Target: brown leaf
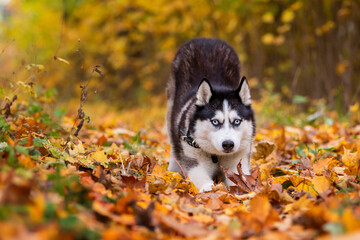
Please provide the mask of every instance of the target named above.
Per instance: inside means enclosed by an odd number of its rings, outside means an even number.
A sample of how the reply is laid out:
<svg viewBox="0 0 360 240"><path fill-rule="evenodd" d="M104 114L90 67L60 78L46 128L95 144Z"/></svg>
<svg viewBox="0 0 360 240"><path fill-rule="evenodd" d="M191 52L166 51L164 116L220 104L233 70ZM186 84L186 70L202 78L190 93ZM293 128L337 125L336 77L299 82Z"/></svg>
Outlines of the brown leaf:
<svg viewBox="0 0 360 240"><path fill-rule="evenodd" d="M261 141L255 146L256 152L253 153L252 156L255 160L264 159L269 155L272 153L275 148L275 144L271 142L267 141Z"/></svg>
<svg viewBox="0 0 360 240"><path fill-rule="evenodd" d="M5 114L5 118L9 118L7 117L11 116L11 109L10 109L12 105L17 98L17 95L15 95L11 101L7 103L6 104L2 110L2 111L6 112L3 114Z"/></svg>
<svg viewBox="0 0 360 240"><path fill-rule="evenodd" d="M96 143L96 144L101 146L102 145L107 141L107 139L104 134L102 135L100 136L102 137L99 137Z"/></svg>
<svg viewBox="0 0 360 240"><path fill-rule="evenodd" d="M222 167L221 167L226 177L230 179L232 182L236 184L235 186L231 186L229 190L233 193L241 194L239 193L248 193L257 189L260 182L260 172L258 168L251 173L251 175L243 175L242 172L241 167L241 163L239 163L237 167L238 169L239 174L237 174L229 170Z"/></svg>
<svg viewBox="0 0 360 240"><path fill-rule="evenodd" d="M194 223L188 224L179 222L174 216L168 215L164 215L160 217L159 221L161 225L161 229L162 227L165 232L167 230L174 231L182 236L184 236L188 238L197 238L207 236L209 236L209 230L205 229L206 228L202 225L204 224Z"/></svg>
<svg viewBox="0 0 360 240"><path fill-rule="evenodd" d="M19 204L28 203L31 198L30 194L33 186L34 186L36 180L33 178L27 179L22 176L15 173L15 171L11 171L9 172L0 172L0 205L5 203L12 204Z"/></svg>
<svg viewBox="0 0 360 240"><path fill-rule="evenodd" d="M220 199L216 198L211 198L206 202L208 203L204 206L206 207L213 210L221 209L223 204L224 204Z"/></svg>
<svg viewBox="0 0 360 240"><path fill-rule="evenodd" d="M137 205L135 201L131 201L129 204L129 206L131 206L135 214L136 223L139 225L145 226L146 227L152 231L156 228L155 227L153 217L154 216L153 214L155 207L155 206L154 202L151 202L147 208L148 209L143 209Z"/></svg>
<svg viewBox="0 0 360 240"><path fill-rule="evenodd" d="M122 184L121 187L138 188L145 188L145 182L146 184L145 178L140 178L140 179L134 175L126 174L121 174L121 179Z"/></svg>

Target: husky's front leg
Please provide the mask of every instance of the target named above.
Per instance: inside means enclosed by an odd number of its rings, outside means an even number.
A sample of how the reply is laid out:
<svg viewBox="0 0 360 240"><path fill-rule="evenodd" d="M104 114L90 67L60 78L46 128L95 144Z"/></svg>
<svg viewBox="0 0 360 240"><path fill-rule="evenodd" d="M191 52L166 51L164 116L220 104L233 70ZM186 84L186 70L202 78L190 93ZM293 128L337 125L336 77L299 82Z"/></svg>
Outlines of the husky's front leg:
<svg viewBox="0 0 360 240"><path fill-rule="evenodd" d="M250 157L249 155L251 154L248 154L248 155L244 157L241 161L241 166L243 174L247 175L251 175L250 170Z"/></svg>
<svg viewBox="0 0 360 240"><path fill-rule="evenodd" d="M211 191L212 190L213 182L212 178L210 176L205 167L200 164L195 167L191 168L188 172L188 175L190 179L195 185L199 190L199 192Z"/></svg>
<svg viewBox="0 0 360 240"><path fill-rule="evenodd" d="M238 171L237 167L238 163L239 162L232 160L234 161L229 160L224 163L222 163L222 166L229 170L230 171L236 174L239 174ZM227 178L226 177L224 183L225 181L226 186L230 187L231 186L236 186L236 184L229 179Z"/></svg>

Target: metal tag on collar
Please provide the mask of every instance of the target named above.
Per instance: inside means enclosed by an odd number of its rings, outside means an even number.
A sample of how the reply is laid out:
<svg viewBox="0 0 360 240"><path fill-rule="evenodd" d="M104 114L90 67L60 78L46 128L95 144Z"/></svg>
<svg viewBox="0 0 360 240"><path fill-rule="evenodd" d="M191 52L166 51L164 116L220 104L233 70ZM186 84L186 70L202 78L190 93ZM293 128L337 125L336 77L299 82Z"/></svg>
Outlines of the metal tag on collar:
<svg viewBox="0 0 360 240"><path fill-rule="evenodd" d="M185 141L191 146L195 148L201 148L199 146L192 137L186 136L186 137Z"/></svg>
<svg viewBox="0 0 360 240"><path fill-rule="evenodd" d="M187 135L186 135L181 131L182 134L181 139L186 142L191 146L195 148L200 148L198 144L197 144L193 138Z"/></svg>

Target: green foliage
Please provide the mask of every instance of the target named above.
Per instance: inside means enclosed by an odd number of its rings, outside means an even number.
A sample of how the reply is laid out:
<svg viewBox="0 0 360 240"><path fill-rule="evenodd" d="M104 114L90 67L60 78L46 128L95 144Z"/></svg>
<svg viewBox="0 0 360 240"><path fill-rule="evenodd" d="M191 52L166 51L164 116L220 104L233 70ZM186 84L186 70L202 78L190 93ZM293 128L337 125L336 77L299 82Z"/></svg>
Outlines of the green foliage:
<svg viewBox="0 0 360 240"><path fill-rule="evenodd" d="M10 126L5 119L3 115L0 115L0 140L3 141L5 140L5 133L10 130Z"/></svg>
<svg viewBox="0 0 360 240"><path fill-rule="evenodd" d="M336 222L332 222L334 223L329 223L324 226L324 230L328 232L333 235L340 235L345 233L345 229L343 225L343 224Z"/></svg>
<svg viewBox="0 0 360 240"><path fill-rule="evenodd" d="M308 101L306 97L298 95L295 95L293 99L293 103L298 104L302 103L306 103Z"/></svg>
<svg viewBox="0 0 360 240"><path fill-rule="evenodd" d="M5 220L10 219L12 214L16 213L17 214L28 214L27 207L23 205L6 204L2 205L4 204L0 205L0 220Z"/></svg>

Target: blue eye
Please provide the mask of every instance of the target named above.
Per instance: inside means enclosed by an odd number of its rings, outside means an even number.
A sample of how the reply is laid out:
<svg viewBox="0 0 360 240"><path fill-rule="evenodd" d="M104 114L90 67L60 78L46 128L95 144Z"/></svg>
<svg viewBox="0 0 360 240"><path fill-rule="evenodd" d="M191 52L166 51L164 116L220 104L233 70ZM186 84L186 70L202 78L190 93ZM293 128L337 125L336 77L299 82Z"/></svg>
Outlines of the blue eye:
<svg viewBox="0 0 360 240"><path fill-rule="evenodd" d="M214 119L215 120L211 120L211 122L214 126L218 126L220 124L218 120Z"/></svg>
<svg viewBox="0 0 360 240"><path fill-rule="evenodd" d="M241 124L242 120L240 119L235 119L233 123L236 127L237 126Z"/></svg>

